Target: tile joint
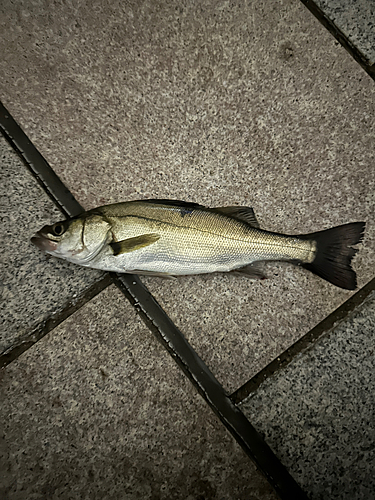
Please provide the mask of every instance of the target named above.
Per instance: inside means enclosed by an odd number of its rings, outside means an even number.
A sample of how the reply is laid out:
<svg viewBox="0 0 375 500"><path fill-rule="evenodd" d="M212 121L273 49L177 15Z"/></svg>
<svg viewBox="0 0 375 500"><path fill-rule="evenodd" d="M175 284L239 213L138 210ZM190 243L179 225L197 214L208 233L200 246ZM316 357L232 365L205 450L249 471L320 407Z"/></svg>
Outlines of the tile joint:
<svg viewBox="0 0 375 500"><path fill-rule="evenodd" d="M364 55L348 38L313 0L300 0L305 6L317 19L335 38L349 53L362 68L368 73L371 78L375 80L375 64L371 64L369 60Z"/></svg>
<svg viewBox="0 0 375 500"><path fill-rule="evenodd" d="M221 385L212 373L141 281L138 276L110 273L112 280L121 290L150 329L157 337L166 349L221 421L256 465L260 469L281 499L290 500L305 500L307 496L238 407L232 402ZM83 211L83 209L14 120L4 106L0 102L0 128L9 142L25 161L35 177L51 198L67 216L74 216Z"/></svg>
<svg viewBox="0 0 375 500"><path fill-rule="evenodd" d="M374 278L359 290L340 306L297 341L261 370L253 377L229 396L234 404L239 404L258 389L263 382L276 373L285 368L300 354L302 354L314 347L316 341L325 335L328 335L332 329L354 312L357 308L361 306L368 296L375 288L375 278Z"/></svg>
<svg viewBox="0 0 375 500"><path fill-rule="evenodd" d="M43 320L36 326L23 335L8 349L1 353L0 358L0 369L6 366L31 347L65 320L101 292L107 287L112 284L110 277L106 274L104 277L86 289L76 297L69 300L54 313Z"/></svg>

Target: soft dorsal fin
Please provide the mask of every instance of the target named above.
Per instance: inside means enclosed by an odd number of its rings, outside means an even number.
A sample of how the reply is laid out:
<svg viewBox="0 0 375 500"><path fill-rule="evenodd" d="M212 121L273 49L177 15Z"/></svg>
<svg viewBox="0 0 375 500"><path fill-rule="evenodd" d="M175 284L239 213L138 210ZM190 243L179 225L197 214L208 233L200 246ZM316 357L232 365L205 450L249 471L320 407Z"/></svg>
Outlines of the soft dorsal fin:
<svg viewBox="0 0 375 500"><path fill-rule="evenodd" d="M112 242L110 245L112 249L115 256L134 251L152 244L159 240L160 236L154 233L146 234L130 238L116 242Z"/></svg>
<svg viewBox="0 0 375 500"><path fill-rule="evenodd" d="M212 210L246 223L253 227L258 228L260 227L253 210L251 207L241 206L229 206L227 207L219 207L211 209Z"/></svg>

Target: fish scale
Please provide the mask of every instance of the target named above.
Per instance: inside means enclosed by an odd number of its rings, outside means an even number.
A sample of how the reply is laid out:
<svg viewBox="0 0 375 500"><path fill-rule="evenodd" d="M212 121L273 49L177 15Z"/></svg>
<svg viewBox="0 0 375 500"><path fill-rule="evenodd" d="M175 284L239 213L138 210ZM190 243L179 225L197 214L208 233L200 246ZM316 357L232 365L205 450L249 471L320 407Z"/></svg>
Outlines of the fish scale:
<svg viewBox="0 0 375 500"><path fill-rule="evenodd" d="M255 265L257 261L287 261L304 266L335 285L351 289L356 286L356 276L350 265L356 250L351 247L361 241L365 223L357 222L307 235L290 236L261 230L250 207L226 207L208 208L197 204L170 200L141 200L114 204L96 208L69 220L45 227L32 238L32 242L49 253L84 266L110 271L163 276L172 276L218 272L239 271L253 277L263 277Z"/></svg>
<svg viewBox="0 0 375 500"><path fill-rule="evenodd" d="M255 229L245 223L214 212L199 208L188 214L181 216L181 210L176 208L152 206L148 210L140 202L136 202L122 209L121 204L104 208L102 212L111 222L117 239L121 239L128 234L142 234L145 230L149 232L153 231L162 233L165 239L169 236L168 248L175 248L177 255L181 252L191 254L195 248L198 258L203 258L202 249L210 250L210 256L214 256L219 252L223 251L238 255L245 254L247 260L250 253L257 260L264 258L276 260L280 258L291 260L306 260L314 245L307 241ZM139 219L139 224L124 223L122 217L130 217ZM128 226L125 231L124 226Z"/></svg>

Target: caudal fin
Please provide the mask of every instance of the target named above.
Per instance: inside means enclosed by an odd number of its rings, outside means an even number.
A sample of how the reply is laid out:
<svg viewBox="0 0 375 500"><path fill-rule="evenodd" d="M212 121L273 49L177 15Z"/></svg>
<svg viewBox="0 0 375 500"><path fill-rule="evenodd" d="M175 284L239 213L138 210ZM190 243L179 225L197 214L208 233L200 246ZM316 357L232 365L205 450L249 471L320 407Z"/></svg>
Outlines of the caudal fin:
<svg viewBox="0 0 375 500"><path fill-rule="evenodd" d="M317 253L313 262L308 264L303 264L303 266L319 276L337 286L346 289L353 290L357 287L356 275L351 266L352 259L357 251L352 246L357 244L362 240L365 227L365 222L355 222L314 233L309 234L304 237L307 239L315 240L317 244Z"/></svg>

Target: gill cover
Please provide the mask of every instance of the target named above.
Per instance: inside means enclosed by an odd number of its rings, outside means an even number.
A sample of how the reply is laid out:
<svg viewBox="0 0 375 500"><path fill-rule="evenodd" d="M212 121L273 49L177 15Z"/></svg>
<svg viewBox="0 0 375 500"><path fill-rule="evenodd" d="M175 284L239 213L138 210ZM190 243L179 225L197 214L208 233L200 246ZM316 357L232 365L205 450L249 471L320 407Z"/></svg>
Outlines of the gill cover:
<svg viewBox="0 0 375 500"><path fill-rule="evenodd" d="M93 260L100 252L105 245L112 240L111 226L109 222L99 215L86 215L79 217L64 221L58 222L51 226L46 226L33 237L31 241L41 249L52 255L63 258L70 261L84 265Z"/></svg>
<svg viewBox="0 0 375 500"><path fill-rule="evenodd" d="M76 235L74 239L74 250L71 254L75 261L81 264L85 264L93 260L98 255L105 245L112 240L111 226L109 222L99 215L89 215L76 221L72 220L70 224L74 225L74 222L81 222L80 237L79 243ZM70 226L66 232L70 233Z"/></svg>

